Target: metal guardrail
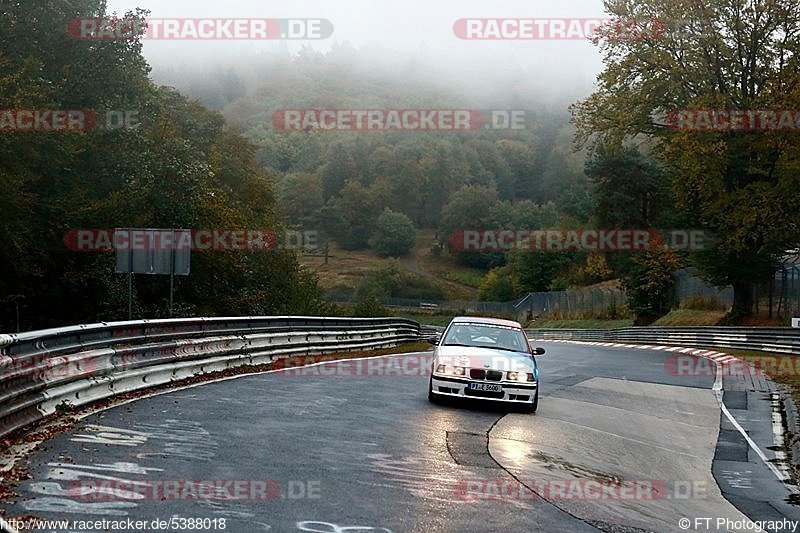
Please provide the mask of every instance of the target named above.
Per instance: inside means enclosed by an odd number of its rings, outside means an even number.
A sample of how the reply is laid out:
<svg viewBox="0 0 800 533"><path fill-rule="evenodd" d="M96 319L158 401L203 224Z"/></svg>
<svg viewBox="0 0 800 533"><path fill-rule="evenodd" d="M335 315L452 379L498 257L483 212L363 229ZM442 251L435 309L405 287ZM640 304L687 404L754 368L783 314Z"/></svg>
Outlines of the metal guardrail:
<svg viewBox="0 0 800 533"><path fill-rule="evenodd" d="M604 330L578 329L527 329L527 334L532 338L545 340L549 339L624 342L645 344L676 345L691 347L710 347L775 352L800 355L800 330L791 328L753 327L725 327L710 326L706 327L633 327Z"/></svg>
<svg viewBox="0 0 800 533"><path fill-rule="evenodd" d="M444 331L445 328L443 326L425 325L421 325L420 336L424 338L441 335Z"/></svg>
<svg viewBox="0 0 800 533"><path fill-rule="evenodd" d="M400 318L365 319L305 317L229 317L134 321L83 325L0 336L0 437L55 412L58 405L66 401L74 407L119 394L204 374L243 366L264 364L285 357L382 348L420 339L421 331L418 322Z"/></svg>

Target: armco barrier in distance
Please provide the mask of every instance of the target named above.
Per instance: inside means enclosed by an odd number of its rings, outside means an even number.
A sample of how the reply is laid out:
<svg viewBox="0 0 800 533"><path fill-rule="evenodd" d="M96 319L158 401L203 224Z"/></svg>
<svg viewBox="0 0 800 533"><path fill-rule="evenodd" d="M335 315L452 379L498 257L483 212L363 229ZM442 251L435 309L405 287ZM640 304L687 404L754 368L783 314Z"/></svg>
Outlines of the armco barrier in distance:
<svg viewBox="0 0 800 533"><path fill-rule="evenodd" d="M212 372L243 366L264 364L283 357L378 349L421 339L420 323L401 318L239 317L148 320L92 324L4 335L0 335L0 437L55 412L57 406L66 400L74 407L119 394Z"/></svg>
<svg viewBox="0 0 800 533"><path fill-rule="evenodd" d="M535 339L550 339L623 342L642 344L673 345L692 347L709 347L776 352L800 355L800 330L791 328L751 327L725 327L709 326L707 327L633 327L605 330L577 329L527 329L529 337Z"/></svg>

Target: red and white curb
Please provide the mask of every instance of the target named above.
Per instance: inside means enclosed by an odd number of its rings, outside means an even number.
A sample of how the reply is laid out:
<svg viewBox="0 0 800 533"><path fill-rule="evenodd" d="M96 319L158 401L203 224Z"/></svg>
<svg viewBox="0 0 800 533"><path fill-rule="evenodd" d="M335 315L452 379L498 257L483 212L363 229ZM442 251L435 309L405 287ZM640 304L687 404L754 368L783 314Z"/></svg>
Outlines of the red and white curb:
<svg viewBox="0 0 800 533"><path fill-rule="evenodd" d="M771 461L751 438L723 403L723 391L722 386L723 366L735 363L747 365L754 373L756 368L749 362L729 354L715 351L689 347L654 345L647 345L562 339L550 339L538 338L530 340L536 342L550 342L619 348L640 349L679 353L703 358L716 363L716 375L714 384L712 388L722 412L731 423L744 438L750 447L775 476L780 481L793 493L800 494L800 488L791 484L791 478L786 462L786 454L782 452L775 452L775 458L780 461L778 465ZM777 402L777 395L771 395L773 408L772 425L774 446L783 447L786 441L781 415L776 406Z"/></svg>
<svg viewBox="0 0 800 533"><path fill-rule="evenodd" d="M539 338L530 340L537 342L570 343L574 344L589 345L620 348L643 349L671 352L675 352L692 355L705 358L723 364L739 359L736 357L725 353L688 347L674 346L652 345L628 344L623 343L605 342L587 341L560 339L550 339Z"/></svg>

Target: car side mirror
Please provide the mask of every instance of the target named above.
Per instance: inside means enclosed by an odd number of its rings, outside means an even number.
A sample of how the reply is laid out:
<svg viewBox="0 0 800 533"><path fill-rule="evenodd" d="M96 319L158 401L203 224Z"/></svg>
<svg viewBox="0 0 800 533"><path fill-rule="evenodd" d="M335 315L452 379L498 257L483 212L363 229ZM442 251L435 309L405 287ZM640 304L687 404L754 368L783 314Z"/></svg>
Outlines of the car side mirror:
<svg viewBox="0 0 800 533"><path fill-rule="evenodd" d="M439 337L437 336L431 336L426 339L429 344L434 345L438 345L439 343Z"/></svg>
<svg viewBox="0 0 800 533"><path fill-rule="evenodd" d="M533 354L536 355L543 355L546 353L544 348L538 347L534 348L533 349Z"/></svg>

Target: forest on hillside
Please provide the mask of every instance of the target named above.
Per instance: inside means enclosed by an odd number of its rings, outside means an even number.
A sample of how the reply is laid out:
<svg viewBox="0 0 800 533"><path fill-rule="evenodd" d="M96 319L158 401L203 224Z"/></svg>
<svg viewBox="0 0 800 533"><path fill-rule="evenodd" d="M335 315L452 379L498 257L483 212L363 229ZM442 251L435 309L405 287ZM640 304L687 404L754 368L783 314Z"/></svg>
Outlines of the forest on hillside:
<svg viewBox="0 0 800 533"><path fill-rule="evenodd" d="M257 66L252 61L230 62L223 67L173 69L161 74L165 83L179 83L182 90L208 105L219 106L228 122L258 147L256 157L275 186L278 210L286 224L319 231L346 250L372 249L389 257L406 253L414 239L407 239L405 246L384 247L382 235L427 229L436 230L442 253L453 255L458 263L490 272L479 294L483 299L506 301L530 291L556 290L619 278L631 269L631 258L581 252L499 253L460 252L449 249L449 237L463 228L522 228L529 229L591 227L666 227L675 222L669 200L667 175L658 164L638 149L589 160L588 152L574 149L575 127L570 123L569 100L548 100L527 86L496 87L490 92L461 90L442 81L420 66L411 65L400 74L374 66L369 54L343 44L324 55L307 48L292 56L277 51L260 57ZM447 109L524 110L526 121L523 129L485 129L463 132L435 131L284 131L273 126L272 114L283 109Z"/></svg>

